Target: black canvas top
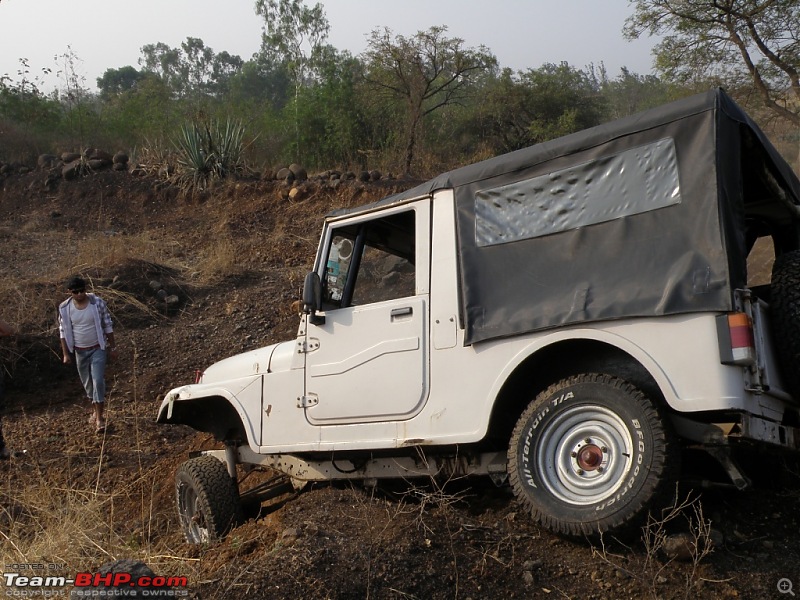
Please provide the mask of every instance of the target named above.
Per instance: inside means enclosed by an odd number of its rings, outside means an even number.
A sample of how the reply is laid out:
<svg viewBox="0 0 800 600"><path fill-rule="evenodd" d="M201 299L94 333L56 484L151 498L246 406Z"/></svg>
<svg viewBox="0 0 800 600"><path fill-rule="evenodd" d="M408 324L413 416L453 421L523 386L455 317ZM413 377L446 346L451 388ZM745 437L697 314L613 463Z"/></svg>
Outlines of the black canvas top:
<svg viewBox="0 0 800 600"><path fill-rule="evenodd" d="M760 235L775 233L796 246L800 241L800 181L758 127L722 90L714 90L590 129L445 173L419 186L368 206L334 213L339 216L424 196L448 187L454 190L457 214L462 315L468 344L510 335L582 322L733 309L733 290L746 286L747 226Z"/></svg>

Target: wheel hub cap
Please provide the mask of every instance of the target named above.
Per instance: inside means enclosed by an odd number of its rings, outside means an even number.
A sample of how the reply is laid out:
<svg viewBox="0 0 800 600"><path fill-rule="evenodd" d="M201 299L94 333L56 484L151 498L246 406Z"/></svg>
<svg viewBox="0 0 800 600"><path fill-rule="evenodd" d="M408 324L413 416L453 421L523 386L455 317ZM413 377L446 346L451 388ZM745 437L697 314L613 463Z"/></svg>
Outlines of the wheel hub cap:
<svg viewBox="0 0 800 600"><path fill-rule="evenodd" d="M576 461L579 469L586 471L594 471L602 468L602 465L605 457L602 449L593 443L588 443L577 451L576 456Z"/></svg>

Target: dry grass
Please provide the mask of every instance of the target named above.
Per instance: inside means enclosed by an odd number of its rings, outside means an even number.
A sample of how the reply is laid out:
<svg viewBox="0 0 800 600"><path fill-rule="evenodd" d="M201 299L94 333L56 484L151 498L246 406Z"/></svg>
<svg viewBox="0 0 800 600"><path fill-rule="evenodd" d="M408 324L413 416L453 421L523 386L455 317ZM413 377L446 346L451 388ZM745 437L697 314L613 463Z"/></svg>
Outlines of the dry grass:
<svg viewBox="0 0 800 600"><path fill-rule="evenodd" d="M162 530L156 543L149 540L153 533L148 528L133 524L157 522L163 524L164 518L156 513L165 508L157 506L153 496L151 472L144 470L136 474L126 486L119 486L111 493L100 491L97 486L73 487L65 483L61 469L40 468L32 474L29 484L14 488L9 477L0 493L0 561L5 565L27 563L63 565L66 576L80 570L95 570L102 564L124 558L132 558L144 562L155 570L196 578L194 559L178 557L185 552L175 549L181 542L177 529L168 535ZM131 506L128 495L141 498L139 515L115 511L115 504ZM94 466L98 481L103 474L102 457Z"/></svg>
<svg viewBox="0 0 800 600"><path fill-rule="evenodd" d="M682 591L685 599L696 596L699 587L706 581L700 574L701 565L714 550L711 523L705 516L699 496L690 494L681 499L677 487L672 502L656 516L649 514L647 522L642 528L641 541L645 550L641 559L626 564L625 557L637 556L629 547L624 555L614 554L609 550L601 536L600 548L592 547L592 556L641 583L654 599L659 598L666 589L676 589L674 582L670 585L670 578L682 580ZM683 562L687 568L676 569L676 564ZM670 534L676 527L682 533Z"/></svg>
<svg viewBox="0 0 800 600"><path fill-rule="evenodd" d="M142 561L155 571L198 580L197 559L185 556L177 523L172 517L173 506L164 500L165 489L171 495L171 482L162 482L163 468L143 458L151 452L140 434L140 398L126 404L115 400L112 385L106 410L108 418L129 433L125 457L120 458L130 463L127 469L111 471L105 434L100 440L86 437L86 431L79 427L53 430L59 441L54 447L46 441L19 455L1 471L0 490L0 561L5 565L25 563L43 565L45 570L35 575L70 576L79 571L96 571L103 564L124 558ZM31 420L44 419L50 421L66 418L64 414L30 415L24 413L13 419L16 431L38 428ZM83 421L84 411L80 410L78 418Z"/></svg>

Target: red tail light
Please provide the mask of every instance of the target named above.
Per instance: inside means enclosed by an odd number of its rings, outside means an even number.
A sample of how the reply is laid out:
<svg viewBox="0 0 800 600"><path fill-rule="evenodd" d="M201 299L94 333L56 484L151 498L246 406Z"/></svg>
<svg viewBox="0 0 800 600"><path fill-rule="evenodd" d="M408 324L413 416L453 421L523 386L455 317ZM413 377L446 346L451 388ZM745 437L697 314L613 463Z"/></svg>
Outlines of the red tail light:
<svg viewBox="0 0 800 600"><path fill-rule="evenodd" d="M752 319L746 313L731 313L727 315L721 315L717 320L720 347L721 363L728 364L746 366L755 364L756 355L755 342Z"/></svg>

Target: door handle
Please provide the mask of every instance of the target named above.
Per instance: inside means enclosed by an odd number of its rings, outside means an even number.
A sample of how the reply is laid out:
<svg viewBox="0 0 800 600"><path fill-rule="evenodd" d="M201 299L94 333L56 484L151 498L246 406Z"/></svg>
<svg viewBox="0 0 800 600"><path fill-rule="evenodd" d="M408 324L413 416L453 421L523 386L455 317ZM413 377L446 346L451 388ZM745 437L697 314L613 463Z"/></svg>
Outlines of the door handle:
<svg viewBox="0 0 800 600"><path fill-rule="evenodd" d="M403 307L401 308L396 308L391 310L390 315L392 319L402 316L413 315L413 307Z"/></svg>

